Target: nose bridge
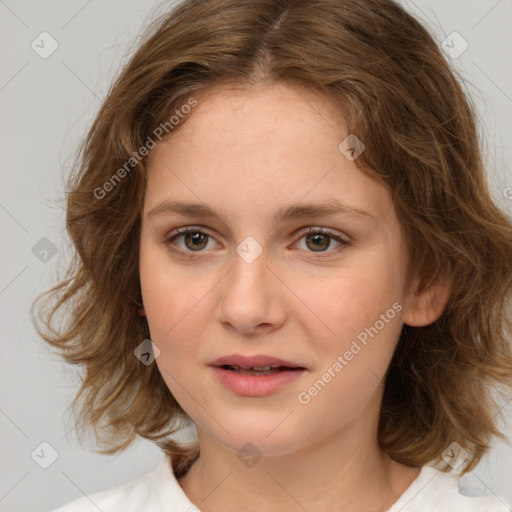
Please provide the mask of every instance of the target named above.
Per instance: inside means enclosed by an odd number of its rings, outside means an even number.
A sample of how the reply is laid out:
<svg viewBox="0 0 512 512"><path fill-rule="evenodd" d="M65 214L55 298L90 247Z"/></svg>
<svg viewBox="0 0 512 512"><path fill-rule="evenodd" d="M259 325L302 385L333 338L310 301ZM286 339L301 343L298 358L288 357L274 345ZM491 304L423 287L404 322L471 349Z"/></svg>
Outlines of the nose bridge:
<svg viewBox="0 0 512 512"><path fill-rule="evenodd" d="M240 297L244 297L252 301L259 299L267 295L265 285L268 285L268 276L269 270L267 267L268 263L267 251L262 251L257 255L251 247L247 250L247 245L240 244L233 262L233 268L228 281L229 290L234 292L234 294Z"/></svg>
<svg viewBox="0 0 512 512"><path fill-rule="evenodd" d="M268 267L269 261L267 252L255 245L254 240L246 240L237 246L237 253L234 257L232 271L226 276L221 301L221 316L223 322L228 322L240 331L251 331L260 324L272 324L278 320L278 313L276 304L278 291L271 277L272 273Z"/></svg>

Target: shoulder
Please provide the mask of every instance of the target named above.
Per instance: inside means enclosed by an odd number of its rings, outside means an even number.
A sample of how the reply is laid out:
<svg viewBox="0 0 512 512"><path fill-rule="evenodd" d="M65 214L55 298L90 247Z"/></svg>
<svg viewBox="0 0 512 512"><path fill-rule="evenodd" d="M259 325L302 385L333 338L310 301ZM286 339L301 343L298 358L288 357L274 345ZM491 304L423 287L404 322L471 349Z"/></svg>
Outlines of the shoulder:
<svg viewBox="0 0 512 512"><path fill-rule="evenodd" d="M191 512L197 510L186 496L173 473L169 456L165 455L155 470L133 481L107 490L80 497L56 509L51 512L96 512L100 511L105 512L139 512L143 509L147 512Z"/></svg>
<svg viewBox="0 0 512 512"><path fill-rule="evenodd" d="M505 500L493 495L478 497L471 497L460 494L458 486L459 475L442 472L431 467L425 466L417 477L399 499L387 512L508 512L512 512L512 508L506 504Z"/></svg>

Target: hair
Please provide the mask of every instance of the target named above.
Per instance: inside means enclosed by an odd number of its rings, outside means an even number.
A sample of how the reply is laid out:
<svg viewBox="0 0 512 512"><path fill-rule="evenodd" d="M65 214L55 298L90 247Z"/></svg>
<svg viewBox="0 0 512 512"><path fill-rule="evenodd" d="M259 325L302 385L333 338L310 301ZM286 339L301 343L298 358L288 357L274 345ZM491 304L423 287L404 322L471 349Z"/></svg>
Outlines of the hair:
<svg viewBox="0 0 512 512"><path fill-rule="evenodd" d="M494 204L487 185L474 108L457 75L423 25L392 0L186 0L153 22L143 35L137 50L121 70L81 146L68 184L66 227L76 252L63 280L36 299L38 332L68 363L81 366L85 372L72 406L85 426L93 428L101 453L111 454L127 448L139 436L153 441L165 452L176 456L182 471L198 456L198 446L186 447L171 437L189 418L172 395L155 365L142 365L133 352L149 334L146 318L139 313L142 303L137 255L148 158L137 153L152 140L159 126L169 126L169 116L193 98L199 98L214 86L231 85L243 88L262 83L279 83L318 92L331 99L345 116L350 130L367 146L356 162L360 170L387 186L402 227L409 256L407 275L419 270L424 290L441 279L451 278L450 298L439 320L425 327L404 326L386 376L378 433L379 445L392 459L412 467L436 462L444 472L451 468L442 461L442 451L455 441L470 454L461 474L476 466L494 436L504 437L496 425L497 399L493 391L512 384L512 350L508 338L512 325L509 302L512 285L512 221ZM169 137L187 121L187 115L168 133Z"/></svg>

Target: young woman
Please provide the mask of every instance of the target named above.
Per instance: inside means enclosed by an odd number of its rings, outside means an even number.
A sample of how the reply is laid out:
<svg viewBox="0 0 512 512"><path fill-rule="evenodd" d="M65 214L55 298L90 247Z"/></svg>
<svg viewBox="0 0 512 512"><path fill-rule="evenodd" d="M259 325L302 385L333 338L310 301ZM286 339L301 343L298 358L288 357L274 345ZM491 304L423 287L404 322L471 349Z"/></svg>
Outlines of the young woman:
<svg viewBox="0 0 512 512"><path fill-rule="evenodd" d="M419 23L392 0L187 0L154 24L112 88L87 136L79 166L69 184L67 227L77 253L66 279L39 305L45 322L39 332L71 363L84 366L84 379L75 403L107 454L123 450L138 436L153 440L165 454L156 471L128 484L82 498L60 508L59 512L143 510L147 512L238 511L507 511L507 503L497 496L470 498L457 493L457 477L475 467L497 434L495 388L512 385L511 318L506 306L512 287L512 224L489 197L472 108L436 43ZM198 443L180 444L171 436L190 418L197 427ZM69 314L57 330L53 321L62 310Z"/></svg>

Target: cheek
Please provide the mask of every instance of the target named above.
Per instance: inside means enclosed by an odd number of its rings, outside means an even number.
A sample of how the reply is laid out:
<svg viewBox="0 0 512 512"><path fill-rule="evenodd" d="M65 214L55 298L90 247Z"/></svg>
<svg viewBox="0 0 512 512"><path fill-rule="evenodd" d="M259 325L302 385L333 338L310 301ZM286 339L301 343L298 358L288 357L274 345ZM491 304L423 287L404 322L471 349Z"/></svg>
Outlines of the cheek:
<svg viewBox="0 0 512 512"><path fill-rule="evenodd" d="M181 272L171 272L170 265L156 262L157 257L150 258L142 252L140 264L140 277L143 301L151 339L161 352L155 361L162 377L174 397L187 413L193 411L194 402L190 396L200 396L201 382L190 376L191 363L196 363L199 355L197 348L204 322L198 318L202 315L201 300L205 293L201 280L183 276Z"/></svg>
<svg viewBox="0 0 512 512"><path fill-rule="evenodd" d="M306 386L300 390L302 394L297 399L313 426L315 418L321 417L326 430L333 429L354 419L369 401L379 399L377 390L383 386L383 380L392 357L402 328L401 315L401 305L391 287L392 275L389 282L380 274L381 283L376 283L376 273L356 273L331 280L323 287L318 288L313 296L320 317L329 328L321 331L327 334L322 335L310 329L310 338L319 357L319 363Z"/></svg>
<svg viewBox="0 0 512 512"><path fill-rule="evenodd" d="M176 337L176 332L186 326L190 327L198 324L189 320L200 311L200 303L206 292L205 287L208 287L207 277L200 276L189 267L190 272L181 270L177 271L175 266L171 265L167 253L159 248L141 246L139 270L143 303L150 331L155 343L158 339L161 343L167 344L169 340Z"/></svg>
<svg viewBox="0 0 512 512"><path fill-rule="evenodd" d="M173 278L172 281L167 281L161 275L154 279L151 278L141 285L145 311L147 319L152 335L161 339L171 338L172 334L181 329L186 325L195 324L191 320L197 313L200 308L198 304L201 298L200 290L195 290L193 286L189 285L182 285L177 279Z"/></svg>
<svg viewBox="0 0 512 512"><path fill-rule="evenodd" d="M398 270L389 260L380 253L359 259L357 263L349 264L335 272L331 272L322 279L315 278L297 280L296 292L307 306L311 313L303 316L303 327L307 328L316 339L335 350L343 349L360 333L373 326L377 322L381 328L380 316L389 312L386 318L385 327L380 334L388 334L393 340L400 329L399 307L392 305L401 301Z"/></svg>
<svg viewBox="0 0 512 512"><path fill-rule="evenodd" d="M199 299L205 294L196 293L186 286L183 293L178 292L170 293L168 288L157 288L153 287L144 297L144 301L151 340L159 347L161 354L157 362L165 364L170 369L174 369L186 361L197 360L199 354L197 350L204 327L204 313ZM176 287L178 283L174 280L172 284Z"/></svg>
<svg viewBox="0 0 512 512"><path fill-rule="evenodd" d="M347 422L373 397L375 392L382 384L402 328L399 286L399 266L381 249L365 257L358 255L358 259L322 281L305 283L301 293L310 298L311 308L322 321L322 330L313 329L313 325L318 326L318 320L312 315L307 316L313 320L302 325L308 331L310 339L315 341L313 346L319 357L319 364L316 368L308 389L302 389L304 401L311 401L304 407L314 416L323 414L332 407L328 422Z"/></svg>

